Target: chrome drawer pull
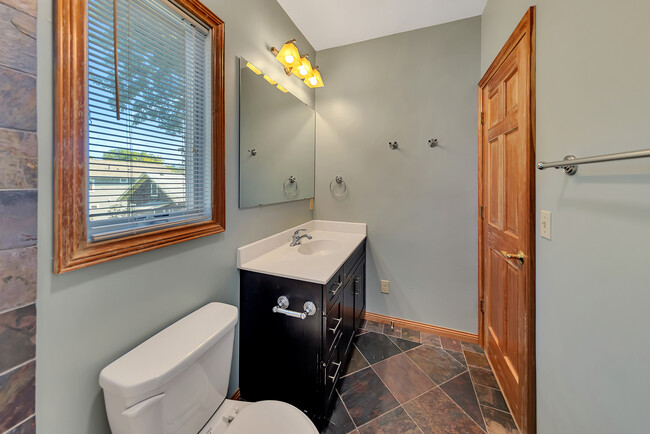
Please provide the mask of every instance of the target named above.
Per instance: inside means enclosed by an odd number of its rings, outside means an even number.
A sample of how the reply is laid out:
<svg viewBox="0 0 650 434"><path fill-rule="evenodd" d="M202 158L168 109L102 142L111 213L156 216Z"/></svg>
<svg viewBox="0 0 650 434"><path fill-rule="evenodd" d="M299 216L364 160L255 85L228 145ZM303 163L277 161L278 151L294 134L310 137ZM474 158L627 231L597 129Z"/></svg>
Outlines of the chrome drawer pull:
<svg viewBox="0 0 650 434"><path fill-rule="evenodd" d="M286 309L289 305L289 299L285 296L280 296L277 301L278 305L273 307L272 310L275 313L279 313L288 316L302 319L304 320L308 315L310 316L315 314L317 309L315 305L311 301L307 301L303 306L304 312L300 312L292 311Z"/></svg>
<svg viewBox="0 0 650 434"><path fill-rule="evenodd" d="M336 362L332 362L332 364L337 366L337 368L333 376L329 376L329 378L333 381L335 380L338 374L339 370L341 366L341 362L337 363Z"/></svg>
<svg viewBox="0 0 650 434"><path fill-rule="evenodd" d="M336 289L330 289L330 292L333 294L331 295L335 295L341 287L343 282L338 282Z"/></svg>
<svg viewBox="0 0 650 434"><path fill-rule="evenodd" d="M341 323L342 319L343 318L338 318L334 320L338 322L334 328L330 328L328 329L335 334L336 336L336 333Z"/></svg>

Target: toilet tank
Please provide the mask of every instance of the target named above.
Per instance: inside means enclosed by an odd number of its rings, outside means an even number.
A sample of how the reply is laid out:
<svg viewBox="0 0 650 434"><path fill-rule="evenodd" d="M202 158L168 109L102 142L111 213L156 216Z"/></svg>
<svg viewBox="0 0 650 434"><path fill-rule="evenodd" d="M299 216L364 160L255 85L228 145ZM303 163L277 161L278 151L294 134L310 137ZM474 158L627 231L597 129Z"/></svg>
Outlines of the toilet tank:
<svg viewBox="0 0 650 434"><path fill-rule="evenodd" d="M112 432L116 434L196 434L203 426L224 400L227 394L234 340L234 330L238 313L236 306L219 303L210 303L176 322L122 356L103 369L100 374L99 382L104 392L107 414Z"/></svg>

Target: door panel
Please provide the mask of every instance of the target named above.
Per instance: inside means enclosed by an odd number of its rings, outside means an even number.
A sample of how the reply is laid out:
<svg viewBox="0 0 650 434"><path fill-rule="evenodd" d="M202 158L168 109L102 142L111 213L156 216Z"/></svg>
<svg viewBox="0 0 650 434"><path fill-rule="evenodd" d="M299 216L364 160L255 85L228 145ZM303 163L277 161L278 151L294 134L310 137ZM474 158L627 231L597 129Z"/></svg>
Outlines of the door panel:
<svg viewBox="0 0 650 434"><path fill-rule="evenodd" d="M503 159L503 148L501 138L498 138L488 144L487 161L488 166L487 170L488 176L488 184L487 188L488 202L488 213L490 226L496 229L503 229L503 177Z"/></svg>
<svg viewBox="0 0 650 434"><path fill-rule="evenodd" d="M520 214L519 209L522 204L520 204L521 188L514 188L521 178L521 166L525 164L522 160L521 141L518 128L506 134L504 140L505 144L504 148L505 152L505 174L506 184L514 184L505 189L506 204L505 205L505 214L506 218L505 229L508 236L518 238L520 234Z"/></svg>
<svg viewBox="0 0 650 434"><path fill-rule="evenodd" d="M518 101L519 95L518 91L519 83L519 75L517 69L517 65L515 64L513 69L510 73L510 76L505 80L506 98L506 112L510 114L514 113L518 107Z"/></svg>
<svg viewBox="0 0 650 434"><path fill-rule="evenodd" d="M490 292L488 296L488 300L501 300L501 303L497 302L492 302L488 304L488 318L487 322L490 335L488 341L492 340L498 347L501 342L505 342L505 331L503 326L505 325L504 314L504 310L502 306L504 298L504 285L501 284L505 277L505 265L503 255L499 252L494 250L490 250L489 261L489 268L490 284L487 286Z"/></svg>
<svg viewBox="0 0 650 434"><path fill-rule="evenodd" d="M534 61L533 30L534 8L530 9L479 84L480 111L484 113L479 136L480 153L479 204L485 208L479 223L480 241L480 297L487 307L480 318L482 342L517 424L523 432L535 432L534 329L534 135L533 125L534 90L533 69ZM515 257L521 252L523 257Z"/></svg>
<svg viewBox="0 0 650 434"><path fill-rule="evenodd" d="M491 128L498 124L503 118L505 113L503 111L502 95L500 92L501 87L495 87L491 92L488 98L488 106L487 110L488 116L488 124L490 128Z"/></svg>
<svg viewBox="0 0 650 434"><path fill-rule="evenodd" d="M513 377L514 383L518 383L519 374L518 371L518 359L519 339L518 332L519 314L520 310L519 301L519 294L521 291L521 286L520 277L522 273L517 269L519 265L507 264L506 296L504 298L505 312L504 312L506 336L503 356L505 357L509 367L508 371Z"/></svg>

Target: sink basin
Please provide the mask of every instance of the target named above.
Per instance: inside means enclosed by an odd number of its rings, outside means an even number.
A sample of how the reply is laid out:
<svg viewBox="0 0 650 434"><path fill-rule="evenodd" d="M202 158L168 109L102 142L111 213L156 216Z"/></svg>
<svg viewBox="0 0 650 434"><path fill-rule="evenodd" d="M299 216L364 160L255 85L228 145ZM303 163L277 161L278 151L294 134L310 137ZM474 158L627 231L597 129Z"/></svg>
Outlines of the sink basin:
<svg viewBox="0 0 650 434"><path fill-rule="evenodd" d="M298 253L305 255L319 255L324 256L332 253L338 250L341 246L340 242L329 240L312 240L314 241L304 242L298 248Z"/></svg>
<svg viewBox="0 0 650 434"><path fill-rule="evenodd" d="M356 223L313 220L291 228L266 238L241 247L237 251L237 265L239 269L323 285L327 283L359 245L365 241L367 231L365 223ZM303 238L301 244L297 246L290 247L292 236L299 229L303 229L314 238L310 240Z"/></svg>

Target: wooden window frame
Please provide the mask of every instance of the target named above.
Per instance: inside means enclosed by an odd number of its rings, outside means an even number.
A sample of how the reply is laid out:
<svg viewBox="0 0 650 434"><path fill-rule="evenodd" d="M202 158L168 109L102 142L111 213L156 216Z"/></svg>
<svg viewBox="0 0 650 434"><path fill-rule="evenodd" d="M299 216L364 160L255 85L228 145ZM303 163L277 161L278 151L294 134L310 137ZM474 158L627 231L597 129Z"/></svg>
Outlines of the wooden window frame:
<svg viewBox="0 0 650 434"><path fill-rule="evenodd" d="M58 274L192 239L223 232L225 228L225 132L224 99L224 22L198 0L175 0L175 2L209 27L212 31L212 178L212 217L210 221L184 225L98 242L88 242L87 214L88 188L87 172L88 114L87 79L87 0L57 0L56 7L55 91L54 204L54 272Z"/></svg>

